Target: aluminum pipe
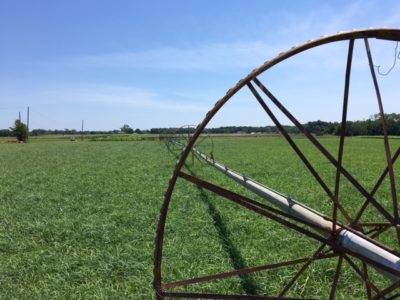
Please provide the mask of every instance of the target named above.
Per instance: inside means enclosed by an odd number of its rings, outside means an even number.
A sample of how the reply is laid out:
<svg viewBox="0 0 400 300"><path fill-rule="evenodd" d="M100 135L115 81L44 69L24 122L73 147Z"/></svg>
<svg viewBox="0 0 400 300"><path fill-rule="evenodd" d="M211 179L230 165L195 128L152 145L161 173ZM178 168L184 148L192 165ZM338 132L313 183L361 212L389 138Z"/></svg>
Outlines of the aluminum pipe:
<svg viewBox="0 0 400 300"><path fill-rule="evenodd" d="M262 185L232 170L210 158L206 155L197 149L193 147L192 152L200 157L210 165L227 176L271 203L272 204L290 215L312 224L319 228L322 233L328 236L333 227L333 223L325 218L323 215L280 193ZM400 258L392 253L368 240L362 233L356 234L344 228L343 225L337 224L337 227L342 229L335 240L335 244L351 252L359 255L379 264L383 265L394 272L400 272ZM385 276L393 280L399 280L399 277L387 271L377 268L377 270Z"/></svg>

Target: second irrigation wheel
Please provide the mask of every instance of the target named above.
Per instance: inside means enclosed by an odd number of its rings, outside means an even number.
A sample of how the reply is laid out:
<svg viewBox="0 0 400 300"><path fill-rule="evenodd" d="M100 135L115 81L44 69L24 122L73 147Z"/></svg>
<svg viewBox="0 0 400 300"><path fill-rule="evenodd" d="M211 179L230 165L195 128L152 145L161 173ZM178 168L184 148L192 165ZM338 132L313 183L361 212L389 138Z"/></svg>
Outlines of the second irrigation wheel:
<svg viewBox="0 0 400 300"><path fill-rule="evenodd" d="M311 298L328 299L395 299L400 293L400 255L397 251L400 239L400 227L396 170L396 161L400 153L400 140L389 138L383 99L370 45L371 40L400 42L400 29L369 29L345 32L319 38L292 48L254 70L226 93L207 114L182 149L165 194L158 225L155 252L154 283L157 299L306 299ZM262 79L262 75L281 64L313 49L321 49L333 44L345 45L347 54L342 63L344 76L341 97L337 102L341 109L341 121L338 128L338 137L333 144L311 134L284 103ZM205 129L230 99L243 90L247 90L268 119L272 121L283 137L271 137L280 148L284 141L290 152L274 151L267 139L253 139L252 145L244 149L224 146L230 141L235 144L236 136L214 139L215 157L195 146L204 136ZM351 78L355 46L363 49L368 75L371 82L382 136L372 141L373 149L361 148L363 142L352 141L352 149L347 149L348 106L351 101ZM347 151L365 155L365 167L344 159ZM204 162L198 170L186 163L191 153ZM281 120L282 116L297 128L297 133L293 137ZM291 186L295 198L276 187ZM290 171L290 164L302 164L293 175ZM276 160L283 157L277 169ZM275 167L270 164L275 158ZM233 158L229 163L228 155Z"/></svg>

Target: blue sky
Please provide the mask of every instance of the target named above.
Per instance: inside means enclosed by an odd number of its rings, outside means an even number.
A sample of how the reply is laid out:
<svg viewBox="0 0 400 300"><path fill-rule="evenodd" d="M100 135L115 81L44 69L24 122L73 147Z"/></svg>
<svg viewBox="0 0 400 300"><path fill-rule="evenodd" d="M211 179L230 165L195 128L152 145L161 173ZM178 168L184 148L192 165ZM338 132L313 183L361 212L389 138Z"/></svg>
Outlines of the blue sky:
<svg viewBox="0 0 400 300"><path fill-rule="evenodd" d="M116 129L127 123L134 128L168 127L200 123L205 114L226 91L253 69L291 47L322 35L359 28L378 27L400 27L400 1L394 1L149 1L37 1L1 0L0 6L0 128L9 128L21 110L24 119L26 106L31 108L31 128L61 129L66 128L80 129L80 122L84 118L87 130L103 130ZM285 62L261 77L270 88L301 121L322 119L332 121L340 119L340 105L342 98L347 45L342 43L316 49ZM354 67L350 97L349 119L364 119L377 111L366 59L362 43L356 43ZM243 90L217 116L209 126L234 125L270 125L270 121L247 92ZM399 112L396 87L400 72L400 63L389 75L379 76L386 112ZM371 42L375 62L383 71L392 65L395 42Z"/></svg>

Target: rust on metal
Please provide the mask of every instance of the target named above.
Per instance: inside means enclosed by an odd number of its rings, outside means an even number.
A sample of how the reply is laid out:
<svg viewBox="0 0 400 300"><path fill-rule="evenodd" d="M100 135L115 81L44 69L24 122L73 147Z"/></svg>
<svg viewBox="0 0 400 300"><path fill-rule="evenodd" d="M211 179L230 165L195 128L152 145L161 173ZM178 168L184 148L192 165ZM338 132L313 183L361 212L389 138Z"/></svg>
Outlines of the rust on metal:
<svg viewBox="0 0 400 300"><path fill-rule="evenodd" d="M329 298L329 300L333 300L335 297L335 295L339 278L342 266L343 260L343 256L339 256L337 265L334 278L332 282Z"/></svg>
<svg viewBox="0 0 400 300"><path fill-rule="evenodd" d="M277 297L268 296L246 295L235 295L219 294L199 293L177 292L163 292L162 295L164 297L169 297L175 299L175 298L194 299L218 299L241 300L276 300L280 299L287 300L294 300L303 299L305 298Z"/></svg>
<svg viewBox="0 0 400 300"><path fill-rule="evenodd" d="M314 239L318 241L328 243L328 240L324 237L309 230L305 228L301 227L282 218L273 213L274 209L243 196L233 192L217 186L205 181L181 172L180 171L179 176L201 187L211 191L246 208L263 216L275 221L276 222L286 226ZM310 226L315 228L315 225L312 225L312 223L306 222L293 216L287 215L286 216L298 222L304 223Z"/></svg>
<svg viewBox="0 0 400 300"><path fill-rule="evenodd" d="M257 272L276 269L291 266L302 263L306 263L309 259L308 256L307 258L303 258L289 261L265 265L256 267L240 269L233 271L227 272L211 275L185 280L169 283L165 283L161 286L165 289L169 289L187 285L210 281L227 278L232 276L249 274ZM331 258L335 257L339 254L332 253L328 254L322 254L316 256L315 260L319 260Z"/></svg>
<svg viewBox="0 0 400 300"><path fill-rule="evenodd" d="M326 245L326 243L323 243L315 252L306 262L290 281L288 283L279 294L278 297L282 298L286 294L296 281L304 272L313 261L315 261L318 256L322 251Z"/></svg>
<svg viewBox="0 0 400 300"><path fill-rule="evenodd" d="M336 168L335 189L333 199L334 204L333 207L333 225L332 232L335 233L336 231L337 215L337 211L339 203L340 175L341 177L340 169L342 166L343 153L344 145L344 141L346 129L347 113L348 105L348 101L350 82L350 78L352 62L354 45L354 39L351 39L349 43L348 56L346 68L345 81L344 95L342 113L342 118L340 130L340 137L338 155L338 167ZM349 218L346 219L349 221Z"/></svg>
<svg viewBox="0 0 400 300"><path fill-rule="evenodd" d="M206 115L202 122L197 126L192 135L188 135L184 145L179 146L181 152L168 186L160 212L154 255L154 286L157 300L168 298L206 299L295 299L293 298L282 298L297 281L300 276L313 261L338 257L336 268L330 288L329 299L334 299L336 293L340 275L343 269L343 263L347 262L364 283L368 299L382 299L400 288L400 281L398 280L381 290L376 287L368 273L368 267L374 267L400 279L400 272L340 245L335 242L341 231L346 230L383 250L396 256L400 256L398 252L380 243L376 238L394 226L400 242L400 222L398 212L398 197L393 166L400 154L400 146L393 155L390 149L387 124L385 117L381 95L373 64L372 56L368 39L377 39L395 41L400 41L400 29L366 29L340 33L312 40L281 53L275 58L266 62L260 67L255 69L227 92ZM182 172L183 168L194 148L205 128L221 108L240 90L247 86L254 96L289 144L328 196L332 203L332 217L323 217L332 223L332 230L323 233L312 223L241 195L223 187ZM179 178L192 183L203 189L210 191L251 211L321 243L320 247L311 257L253 267L167 283L162 281L163 251L165 228L169 209L176 183ZM331 43L341 41L348 41L348 49L343 99L341 126L337 159L332 155L259 80L258 76L283 61L307 50ZM364 41L382 123L384 147L387 165L370 193L343 165L343 158L346 130L352 60L355 40ZM292 266L299 264L304 264L295 275L281 290L279 296L253 295L234 295L211 293L174 292L169 290L179 287L246 274ZM252 83L256 85L280 111L284 114L329 162L334 166L336 171L333 192L299 148L259 94ZM361 207L352 217L346 209L339 196L341 182L345 180L357 189L365 199ZM389 212L374 196L388 175L389 178L393 211ZM365 222L361 221L369 204L373 205L378 213L387 221L384 222ZM337 219L339 210L348 224L340 224ZM358 266L352 259L362 262L362 271Z"/></svg>
<svg viewBox="0 0 400 300"><path fill-rule="evenodd" d="M364 272L362 272L359 268L348 256L344 256L345 259L349 264L361 278L365 283L368 287L369 289L373 289L376 293L379 293L379 289L366 277Z"/></svg>
<svg viewBox="0 0 400 300"><path fill-rule="evenodd" d="M388 173L389 171L389 167L387 166L381 175L370 194L373 196L378 190ZM367 198L362 207L354 220L355 224L357 224L362 216L365 210L370 202ZM392 165L395 163L400 154L400 147L399 147L391 160Z"/></svg>
<svg viewBox="0 0 400 300"><path fill-rule="evenodd" d="M359 182L342 166L340 166L333 156L322 145L293 115L289 112L269 90L256 78L254 78L254 81L260 88L271 100L280 110L286 117L290 119L295 126L307 137L309 141L313 143L316 148L340 171L342 175L346 177L351 184L365 197L372 203L387 220L394 224L394 218L390 214L375 198L371 196Z"/></svg>
<svg viewBox="0 0 400 300"><path fill-rule="evenodd" d="M259 103L274 123L275 125L288 142L292 148L296 153L312 174L324 190L328 195L331 200L334 201L334 196L330 189L302 152L290 136L286 129L283 127L271 110L259 94L255 89L253 85L249 82L247 85ZM351 223L352 221L349 215L340 204L341 203L337 202L337 206L341 211L344 217ZM255 77L254 82L261 84Z"/></svg>
<svg viewBox="0 0 400 300"><path fill-rule="evenodd" d="M366 263L364 262L362 263L363 267L363 271L364 281L367 282L370 282L368 271L368 268ZM372 298L372 293L370 285L369 285L366 283L367 297L368 300Z"/></svg>

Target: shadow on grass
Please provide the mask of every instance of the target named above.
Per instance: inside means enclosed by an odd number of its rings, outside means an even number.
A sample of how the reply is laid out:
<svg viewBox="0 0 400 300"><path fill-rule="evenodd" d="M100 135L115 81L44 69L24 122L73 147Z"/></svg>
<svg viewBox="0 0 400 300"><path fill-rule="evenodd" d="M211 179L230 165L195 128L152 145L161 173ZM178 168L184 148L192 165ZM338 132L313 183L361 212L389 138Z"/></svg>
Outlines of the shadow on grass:
<svg viewBox="0 0 400 300"><path fill-rule="evenodd" d="M245 261L241 254L239 249L235 246L232 240L231 240L229 231L225 225L220 214L205 191L200 186L196 186L199 192L200 197L203 202L207 205L208 212L211 216L213 220L216 229L223 248L229 256L235 270L245 268L247 268ZM247 295L252 295L257 294L257 286L251 276L245 274L243 275L239 275L241 283L242 288ZM196 174L186 165L187 169L192 176L196 176Z"/></svg>

